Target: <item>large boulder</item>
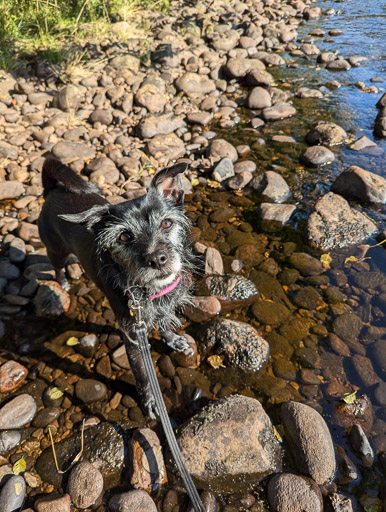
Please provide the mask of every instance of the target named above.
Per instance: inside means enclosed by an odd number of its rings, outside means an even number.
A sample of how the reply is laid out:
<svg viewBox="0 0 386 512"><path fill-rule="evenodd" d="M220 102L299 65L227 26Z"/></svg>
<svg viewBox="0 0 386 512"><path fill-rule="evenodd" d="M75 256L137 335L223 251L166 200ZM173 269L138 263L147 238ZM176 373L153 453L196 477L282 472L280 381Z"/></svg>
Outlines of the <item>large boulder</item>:
<svg viewBox="0 0 386 512"><path fill-rule="evenodd" d="M342 172L334 182L331 187L331 191L347 198L354 198L366 202L386 204L386 179L373 173L356 166L352 166Z"/></svg>
<svg viewBox="0 0 386 512"><path fill-rule="evenodd" d="M314 212L309 216L307 224L307 237L311 246L316 247L322 250L329 250L339 247L344 247L349 245L358 243L376 233L377 229L376 225L360 212L350 207L347 201L339 195L330 192L317 201Z"/></svg>
<svg viewBox="0 0 386 512"><path fill-rule="evenodd" d="M280 446L275 434L270 420L259 401L252 398L238 395L233 395L205 407L181 428L179 436L179 443L184 461L197 486L201 488L208 488L221 492L234 490L236 484L245 486L254 485L260 480L278 470L278 458Z"/></svg>

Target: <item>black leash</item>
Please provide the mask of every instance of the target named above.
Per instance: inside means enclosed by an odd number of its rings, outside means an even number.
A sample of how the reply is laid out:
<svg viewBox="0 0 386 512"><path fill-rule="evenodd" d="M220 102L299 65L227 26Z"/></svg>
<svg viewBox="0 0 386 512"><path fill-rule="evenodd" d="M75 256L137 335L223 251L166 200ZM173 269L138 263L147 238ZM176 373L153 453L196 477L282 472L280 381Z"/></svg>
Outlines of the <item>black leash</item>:
<svg viewBox="0 0 386 512"><path fill-rule="evenodd" d="M137 302L134 306L130 302L130 308L136 312L136 317L135 332L140 350L143 358L144 364L150 384L155 400L157 411L163 427L168 444L189 496L195 512L205 512L205 508L203 504L193 481L187 469L182 457L181 452L174 433L166 408L151 357L150 346L148 342L147 331L145 324L141 320L141 310L142 306Z"/></svg>

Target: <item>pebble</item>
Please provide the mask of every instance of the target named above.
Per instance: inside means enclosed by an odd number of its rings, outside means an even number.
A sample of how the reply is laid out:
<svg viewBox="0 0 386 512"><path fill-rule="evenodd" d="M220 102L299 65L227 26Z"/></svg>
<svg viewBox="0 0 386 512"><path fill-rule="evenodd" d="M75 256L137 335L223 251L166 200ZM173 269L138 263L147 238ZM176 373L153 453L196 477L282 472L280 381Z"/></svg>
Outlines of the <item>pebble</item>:
<svg viewBox="0 0 386 512"><path fill-rule="evenodd" d="M88 160L94 158L96 151L94 147L83 143L74 142L66 141L62 141L64 142L59 142L52 147L52 154L57 158L61 160L71 159L72 161L76 159L84 160Z"/></svg>
<svg viewBox="0 0 386 512"><path fill-rule="evenodd" d="M88 462L81 462L71 471L68 482L68 492L74 506L83 510L89 508L97 502L103 491L103 477L99 470L93 465Z"/></svg>
<svg viewBox="0 0 386 512"><path fill-rule="evenodd" d="M37 406L35 401L29 394L22 394L13 398L0 408L0 430L8 430L20 428L31 422L35 415L37 410Z"/></svg>
<svg viewBox="0 0 386 512"><path fill-rule="evenodd" d="M284 179L281 175L273 171L267 171L262 174L255 177L250 184L250 187L257 191L261 195L262 199L270 201L276 203L281 203L287 200L291 196L291 192L288 185Z"/></svg>
<svg viewBox="0 0 386 512"><path fill-rule="evenodd" d="M109 500L109 509L113 512L157 512L157 508L155 504L149 495L145 491L139 490L135 490L115 495Z"/></svg>
<svg viewBox="0 0 386 512"><path fill-rule="evenodd" d="M308 478L292 474L282 473L274 477L269 481L267 489L268 501L273 511L278 512L323 512L323 502L321 493L315 482Z"/></svg>
<svg viewBox="0 0 386 512"><path fill-rule="evenodd" d="M367 467L372 467L374 460L374 453L369 442L365 433L362 428L359 424L354 424L350 429L348 433L351 446L356 453L361 459L363 464Z"/></svg>
<svg viewBox="0 0 386 512"><path fill-rule="evenodd" d="M24 194L25 189L22 183L18 181L12 180L7 181L0 181L0 200L9 199L14 199L19 197ZM1 153L1 147L0 150Z"/></svg>
<svg viewBox="0 0 386 512"><path fill-rule="evenodd" d="M207 247L205 254L205 274L208 275L216 274L220 275L224 274L224 266L221 254L217 249L211 247Z"/></svg>
<svg viewBox="0 0 386 512"><path fill-rule="evenodd" d="M62 495L53 493L36 500L34 506L37 512L71 512L71 500L68 494Z"/></svg>
<svg viewBox="0 0 386 512"><path fill-rule="evenodd" d="M13 430L6 430L2 432L0 432L0 454L6 454L19 444L21 439L21 435L19 431Z"/></svg>
<svg viewBox="0 0 386 512"><path fill-rule="evenodd" d="M56 281L40 281L38 291L34 299L34 303L36 311L36 315L39 317L57 317L68 311L70 306L70 296Z"/></svg>
<svg viewBox="0 0 386 512"><path fill-rule="evenodd" d="M0 510L3 512L14 512L19 510L23 505L26 493L26 484L24 478L20 475L14 475L7 480L3 486L0 492Z"/></svg>
<svg viewBox="0 0 386 512"><path fill-rule="evenodd" d="M107 396L107 388L105 384L99 381L92 379L84 379L77 382L75 386L75 393L77 398L83 402L87 404L97 402L104 400Z"/></svg>
<svg viewBox="0 0 386 512"><path fill-rule="evenodd" d="M220 182L220 183L229 178L233 177L235 174L233 164L231 159L226 157L221 160L220 161L216 166L214 169L212 176L216 181Z"/></svg>
<svg viewBox="0 0 386 512"><path fill-rule="evenodd" d="M0 393L8 393L12 391L22 382L26 379L28 372L27 368L22 365L14 360L10 360L0 366Z"/></svg>

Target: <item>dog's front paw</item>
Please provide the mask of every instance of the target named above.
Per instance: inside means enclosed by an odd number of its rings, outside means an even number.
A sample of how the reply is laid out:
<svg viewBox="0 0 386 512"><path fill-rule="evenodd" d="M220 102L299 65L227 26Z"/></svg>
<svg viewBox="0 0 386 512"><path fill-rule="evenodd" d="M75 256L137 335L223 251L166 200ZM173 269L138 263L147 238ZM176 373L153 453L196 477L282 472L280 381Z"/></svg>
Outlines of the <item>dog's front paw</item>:
<svg viewBox="0 0 386 512"><path fill-rule="evenodd" d="M180 335L174 334L173 337L169 338L166 342L167 346L171 348L173 350L177 352L183 352L187 351L185 355L192 355L193 351L193 349L189 344L186 338L182 335Z"/></svg>

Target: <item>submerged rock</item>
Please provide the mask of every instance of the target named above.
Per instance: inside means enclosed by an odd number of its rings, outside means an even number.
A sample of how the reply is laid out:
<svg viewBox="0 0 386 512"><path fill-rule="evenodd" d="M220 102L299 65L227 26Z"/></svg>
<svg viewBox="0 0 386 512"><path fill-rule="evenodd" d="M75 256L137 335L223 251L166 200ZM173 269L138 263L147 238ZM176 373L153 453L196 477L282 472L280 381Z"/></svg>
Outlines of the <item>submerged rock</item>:
<svg viewBox="0 0 386 512"><path fill-rule="evenodd" d="M366 202L386 204L386 179L373 173L356 166L351 166L342 172L334 182L331 187L331 191L337 194L339 194L349 199L354 198Z"/></svg>
<svg viewBox="0 0 386 512"><path fill-rule="evenodd" d="M293 401L282 404L281 409L281 416L285 432L285 437L290 449L292 456L292 461L298 472L302 474L311 477L318 485L323 485L331 481L335 473L336 467L334 448L330 433L326 423L322 417L316 410L309 406Z"/></svg>
<svg viewBox="0 0 386 512"><path fill-rule="evenodd" d="M235 484L247 486L253 485L266 476L278 471L278 458L280 447L269 418L258 401L252 398L238 395L233 395L205 407L181 428L179 436L179 442L184 460L190 473L199 487L220 491L234 491Z"/></svg>
<svg viewBox="0 0 386 512"><path fill-rule="evenodd" d="M255 328L246 323L223 318L213 319L213 320L202 328L199 333L199 338L203 345L205 352L209 352L221 355L222 354L227 355L228 364L243 371L256 372L260 370L268 358L270 350L268 342L258 334Z"/></svg>
<svg viewBox="0 0 386 512"><path fill-rule="evenodd" d="M335 160L335 156L333 152L327 148L323 146L316 145L308 148L305 151L300 157L300 162L309 167L320 166L326 165L331 163Z"/></svg>
<svg viewBox="0 0 386 512"><path fill-rule="evenodd" d="M324 250L330 250L334 248L347 246L353 244L358 243L376 233L377 229L376 225L361 213L350 207L347 201L339 195L330 192L318 200L315 206L315 211L309 216L307 226L307 237L311 246Z"/></svg>
<svg viewBox="0 0 386 512"><path fill-rule="evenodd" d="M228 274L221 276L213 275L207 277L197 285L197 292L201 295L208 295L216 297L221 302L223 312L239 306L244 306L250 304L256 300L259 294L258 290L253 282L239 275Z"/></svg>
<svg viewBox="0 0 386 512"><path fill-rule="evenodd" d="M262 198L276 203L281 203L287 200L291 196L291 192L284 178L277 173L273 171L267 171L262 174L255 177L251 182L249 186L261 194Z"/></svg>

